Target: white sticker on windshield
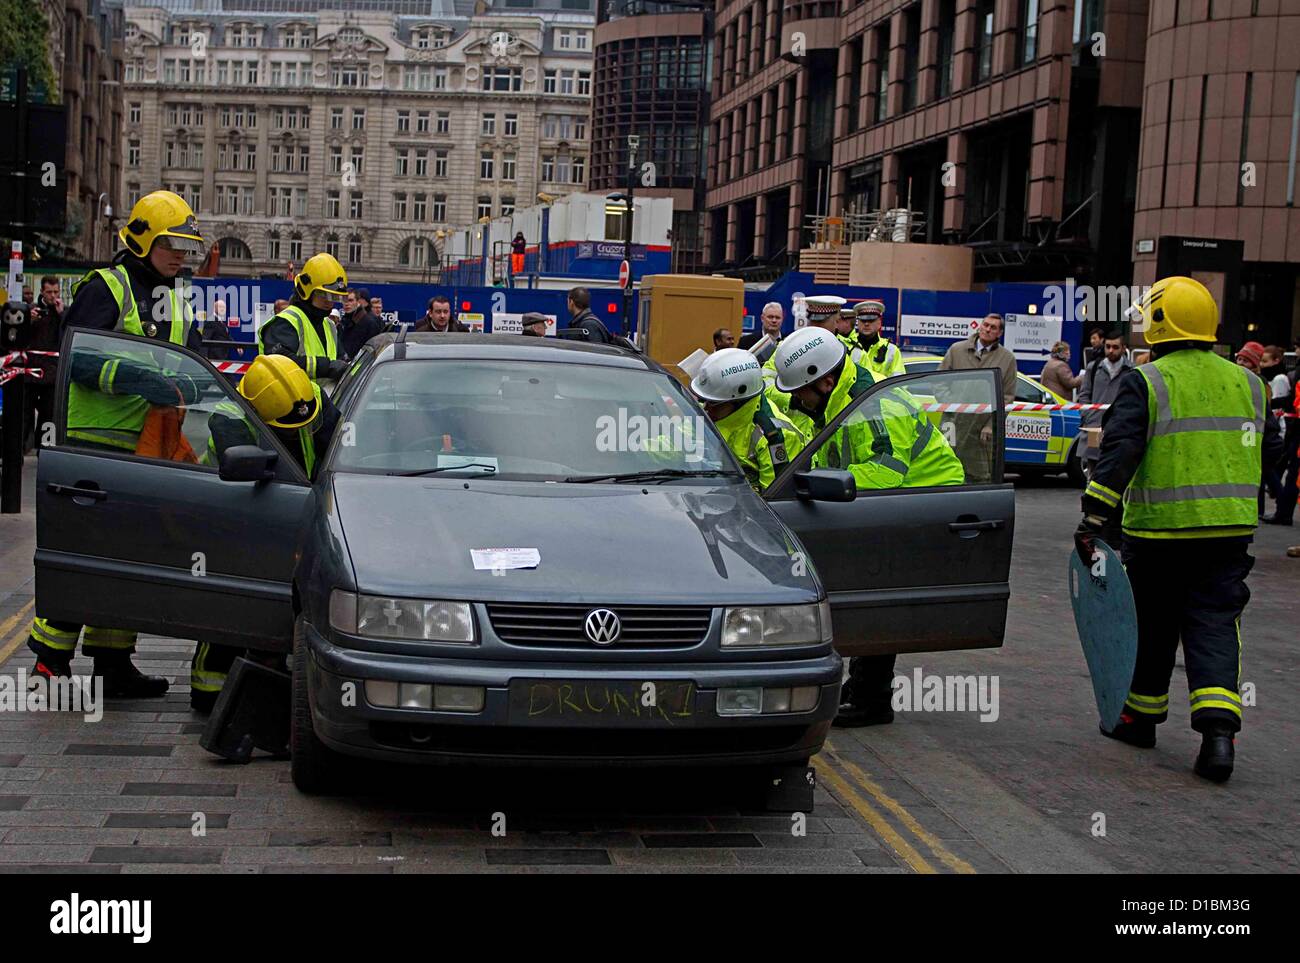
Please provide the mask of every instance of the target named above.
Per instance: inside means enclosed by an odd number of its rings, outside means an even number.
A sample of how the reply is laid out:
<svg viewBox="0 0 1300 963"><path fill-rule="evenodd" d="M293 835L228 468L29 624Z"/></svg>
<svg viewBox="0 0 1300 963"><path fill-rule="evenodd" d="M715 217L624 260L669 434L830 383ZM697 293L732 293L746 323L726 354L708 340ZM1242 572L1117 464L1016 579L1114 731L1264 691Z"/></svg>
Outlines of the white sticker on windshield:
<svg viewBox="0 0 1300 963"><path fill-rule="evenodd" d="M540 562L540 550L535 548L483 548L470 550L475 570L522 569L536 568Z"/></svg>
<svg viewBox="0 0 1300 963"><path fill-rule="evenodd" d="M497 457L451 454L438 454L437 467L451 469L463 468L486 473L494 473L500 468Z"/></svg>

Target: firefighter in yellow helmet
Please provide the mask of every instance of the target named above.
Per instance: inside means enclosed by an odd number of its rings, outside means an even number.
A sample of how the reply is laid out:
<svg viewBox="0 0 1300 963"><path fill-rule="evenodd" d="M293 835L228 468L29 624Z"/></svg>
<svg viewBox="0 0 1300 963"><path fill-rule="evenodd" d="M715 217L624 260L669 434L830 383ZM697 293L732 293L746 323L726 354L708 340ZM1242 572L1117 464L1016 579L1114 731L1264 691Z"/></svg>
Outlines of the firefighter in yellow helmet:
<svg viewBox="0 0 1300 963"><path fill-rule="evenodd" d="M1264 382L1253 374L1214 353L1219 313L1212 295L1200 282L1184 276L1160 279L1128 316L1152 347L1153 360L1125 375L1105 416L1099 461L1082 497L1083 520L1075 535L1078 554L1090 565L1097 537L1115 541L1115 529L1122 528L1122 557L1137 607L1138 655L1120 723L1105 735L1144 749L1156 745L1156 726L1168 718L1170 680L1180 639L1188 678L1191 727L1203 737L1194 772L1217 783L1229 779L1234 767L1234 736L1241 728L1242 702L1239 692L1241 648L1240 619L1250 594L1245 581L1255 561L1247 550L1257 524L1257 495L1267 403Z"/></svg>
<svg viewBox="0 0 1300 963"><path fill-rule="evenodd" d="M251 404L262 424L272 433L313 481L339 420L339 413L328 397L289 356L281 355L262 355L254 360L238 385L237 392ZM208 449L203 458L204 463L219 466L222 454L229 448L245 445L269 447L263 440L263 429L234 401L222 401L217 404L208 419L209 435ZM210 712L224 684L229 670L240 650L232 647L200 642L191 666L191 708L202 713Z"/></svg>
<svg viewBox="0 0 1300 963"><path fill-rule="evenodd" d="M156 190L137 201L119 235L123 247L107 266L90 271L74 286L72 302L64 316L63 325L126 334L201 351L202 343L180 275L187 262L207 251L194 212L177 193ZM190 379L158 370L150 352L121 349L108 354L85 351L72 360L65 418L67 445L135 454L150 410L194 403L199 391ZM82 652L94 659L94 674L103 677L105 695L122 699L160 696L169 688L166 678L143 676L130 661L136 642L136 632L85 626ZM45 678L71 675L70 662L84 626L35 617L28 645L37 654L36 674Z"/></svg>
<svg viewBox="0 0 1300 963"><path fill-rule="evenodd" d="M344 269L334 256L320 252L309 259L294 279L294 293L289 305L264 324L258 332L259 353L265 355L281 354L292 358L313 382L339 379L348 368L339 353L338 332L328 314L347 291L348 283Z"/></svg>

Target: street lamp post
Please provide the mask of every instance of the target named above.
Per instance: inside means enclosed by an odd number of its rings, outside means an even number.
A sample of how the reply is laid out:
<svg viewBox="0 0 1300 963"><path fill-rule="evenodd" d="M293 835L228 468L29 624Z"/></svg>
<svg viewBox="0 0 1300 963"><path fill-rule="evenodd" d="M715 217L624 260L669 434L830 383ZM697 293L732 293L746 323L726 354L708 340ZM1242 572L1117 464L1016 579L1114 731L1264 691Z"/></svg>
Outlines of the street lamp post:
<svg viewBox="0 0 1300 963"><path fill-rule="evenodd" d="M629 152L628 171L628 188L626 197L627 211L627 221L625 233L624 258L628 265L628 283L623 292L623 331L625 336L630 336L630 307L634 289L633 280L633 254L632 249L634 206L634 191L636 176L636 156L639 145L639 135L631 134L627 138Z"/></svg>

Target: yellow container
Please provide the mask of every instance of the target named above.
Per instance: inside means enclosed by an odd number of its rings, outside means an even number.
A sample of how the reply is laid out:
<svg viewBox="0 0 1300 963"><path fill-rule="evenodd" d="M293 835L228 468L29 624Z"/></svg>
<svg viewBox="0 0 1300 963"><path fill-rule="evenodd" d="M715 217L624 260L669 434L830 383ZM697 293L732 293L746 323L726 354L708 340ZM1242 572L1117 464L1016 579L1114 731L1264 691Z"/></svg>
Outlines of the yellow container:
<svg viewBox="0 0 1300 963"><path fill-rule="evenodd" d="M638 312L639 343L645 354L661 364L685 385L691 380L676 364L698 349L713 351L713 333L720 328L727 328L739 340L744 310L744 285L740 279L692 275L659 274L646 276L640 280Z"/></svg>

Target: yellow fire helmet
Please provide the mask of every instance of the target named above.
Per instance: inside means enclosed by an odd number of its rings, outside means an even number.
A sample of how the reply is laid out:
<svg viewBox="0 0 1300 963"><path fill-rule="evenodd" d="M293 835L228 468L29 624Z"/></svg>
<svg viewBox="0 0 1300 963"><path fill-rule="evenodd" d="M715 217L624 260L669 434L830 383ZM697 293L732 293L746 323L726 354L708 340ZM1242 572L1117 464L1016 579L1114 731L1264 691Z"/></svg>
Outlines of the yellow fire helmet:
<svg viewBox="0 0 1300 963"><path fill-rule="evenodd" d="M1174 276L1158 280L1138 303L1129 308L1127 316L1135 332L1142 333L1149 344L1187 340L1213 342L1217 340L1219 310L1211 293L1202 283L1190 277Z"/></svg>
<svg viewBox="0 0 1300 963"><path fill-rule="evenodd" d="M303 301L309 301L316 290L323 291L337 299L342 299L347 289L348 283L346 274L340 262L332 255L325 253L318 253L307 260L299 274L294 279L294 289L296 297Z"/></svg>
<svg viewBox="0 0 1300 963"><path fill-rule="evenodd" d="M174 192L160 189L144 196L133 206L126 224L119 232L120 239L129 251L139 257L146 257L159 238L166 237L170 245L189 254L203 255L208 248L200 233L196 216L184 199Z"/></svg>
<svg viewBox="0 0 1300 963"><path fill-rule="evenodd" d="M317 416L319 407L312 384L306 373L288 355L259 355L251 364L238 386L238 392L251 403L265 423L273 427L286 428L299 428L311 422Z"/></svg>

